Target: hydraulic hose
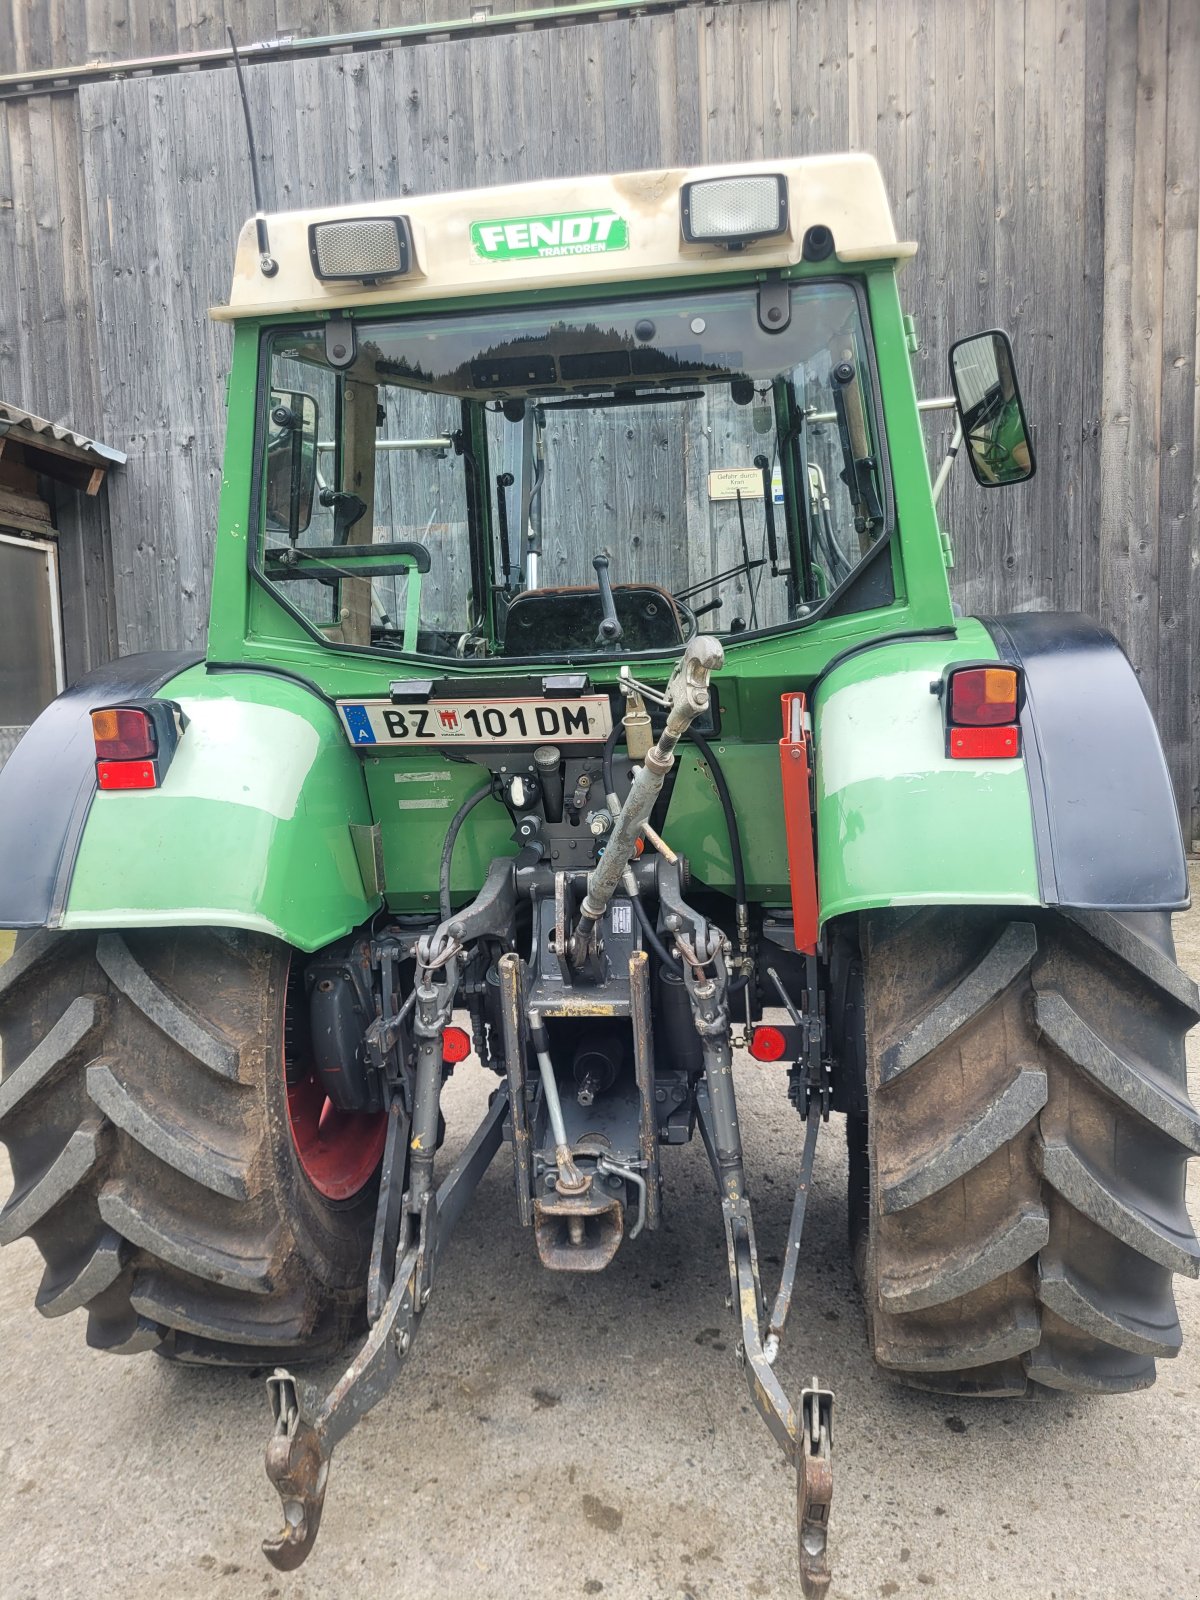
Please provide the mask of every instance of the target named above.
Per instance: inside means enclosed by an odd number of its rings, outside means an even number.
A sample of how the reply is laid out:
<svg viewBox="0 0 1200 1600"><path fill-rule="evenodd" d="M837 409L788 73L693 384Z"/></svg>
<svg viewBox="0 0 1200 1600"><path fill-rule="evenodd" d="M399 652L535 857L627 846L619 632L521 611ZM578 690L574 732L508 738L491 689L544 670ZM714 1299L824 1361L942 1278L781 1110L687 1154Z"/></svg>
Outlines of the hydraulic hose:
<svg viewBox="0 0 1200 1600"><path fill-rule="evenodd" d="M452 857L457 837L466 818L481 801L492 794L492 788L490 783L468 797L460 806L451 820L443 843L439 869L439 911L442 922L447 921L451 915L450 883Z"/></svg>
<svg viewBox="0 0 1200 1600"><path fill-rule="evenodd" d="M730 846L734 880L736 914L739 943L743 957L748 954L749 929L748 906L740 830L728 785L723 770L706 738L693 727L688 729L688 736L697 747L709 768L716 786L726 825ZM729 987L730 994L740 992L750 980L748 969L731 981Z"/></svg>
<svg viewBox="0 0 1200 1600"><path fill-rule="evenodd" d="M682 967L670 954L659 936L636 889L630 896L632 907L646 941L664 967L675 976L682 976Z"/></svg>

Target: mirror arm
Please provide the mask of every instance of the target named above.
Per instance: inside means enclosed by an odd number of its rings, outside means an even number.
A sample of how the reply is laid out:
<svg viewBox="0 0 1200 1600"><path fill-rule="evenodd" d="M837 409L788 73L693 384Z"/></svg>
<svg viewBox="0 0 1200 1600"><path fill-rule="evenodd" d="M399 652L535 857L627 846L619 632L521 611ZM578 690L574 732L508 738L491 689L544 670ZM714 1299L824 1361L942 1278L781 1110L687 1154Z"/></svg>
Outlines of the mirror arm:
<svg viewBox="0 0 1200 1600"><path fill-rule="evenodd" d="M933 485L933 503L937 504L948 479L958 452L963 440L963 430L961 416L957 416L951 443L943 460Z"/></svg>

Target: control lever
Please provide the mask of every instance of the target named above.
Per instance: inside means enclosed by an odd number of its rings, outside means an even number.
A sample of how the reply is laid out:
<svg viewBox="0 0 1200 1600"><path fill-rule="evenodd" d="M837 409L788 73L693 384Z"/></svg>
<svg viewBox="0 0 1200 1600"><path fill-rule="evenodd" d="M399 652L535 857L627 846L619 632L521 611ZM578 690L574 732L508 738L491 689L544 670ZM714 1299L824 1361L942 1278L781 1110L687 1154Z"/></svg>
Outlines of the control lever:
<svg viewBox="0 0 1200 1600"><path fill-rule="evenodd" d="M623 637L623 629L618 619L609 572L609 558L604 555L596 555L592 563L596 572L603 613L603 617L597 630L596 645L601 648L615 644Z"/></svg>

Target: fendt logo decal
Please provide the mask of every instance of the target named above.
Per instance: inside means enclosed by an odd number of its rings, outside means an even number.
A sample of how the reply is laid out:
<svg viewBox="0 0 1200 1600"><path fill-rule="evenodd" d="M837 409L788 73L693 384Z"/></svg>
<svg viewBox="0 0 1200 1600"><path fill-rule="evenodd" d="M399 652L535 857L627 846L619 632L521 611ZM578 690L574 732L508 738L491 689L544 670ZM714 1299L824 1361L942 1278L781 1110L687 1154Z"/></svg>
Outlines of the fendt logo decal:
<svg viewBox="0 0 1200 1600"><path fill-rule="evenodd" d="M489 260L512 261L602 253L628 249L628 221L609 210L471 223L470 229L471 240L477 254Z"/></svg>

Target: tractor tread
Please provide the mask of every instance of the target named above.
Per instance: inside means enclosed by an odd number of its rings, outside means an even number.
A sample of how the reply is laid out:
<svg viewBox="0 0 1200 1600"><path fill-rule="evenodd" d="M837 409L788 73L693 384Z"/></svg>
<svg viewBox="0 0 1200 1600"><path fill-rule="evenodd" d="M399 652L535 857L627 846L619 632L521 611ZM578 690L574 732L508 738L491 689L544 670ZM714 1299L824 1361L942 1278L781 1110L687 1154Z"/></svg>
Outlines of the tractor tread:
<svg viewBox="0 0 1200 1600"><path fill-rule="evenodd" d="M1101 1358L1092 1353L1085 1359L1061 1353L1050 1344L1024 1357L1026 1373L1031 1381L1046 1388L1096 1395L1129 1393L1151 1387L1155 1381L1156 1371L1154 1360L1105 1346Z"/></svg>
<svg viewBox="0 0 1200 1600"><path fill-rule="evenodd" d="M1122 1196L1067 1143L1042 1141L1038 1151L1043 1175L1050 1186L1081 1213L1131 1249L1173 1271L1192 1277L1200 1276L1200 1244L1193 1233L1183 1205L1168 1220Z"/></svg>
<svg viewBox="0 0 1200 1600"><path fill-rule="evenodd" d="M7 960L0 965L0 1010L4 1009L12 998L21 996L26 986L25 979L38 968L57 957L62 951L62 936L46 929L38 929L21 938Z"/></svg>
<svg viewBox="0 0 1200 1600"><path fill-rule="evenodd" d="M104 1021L106 1009L104 998L95 995L85 994L77 997L39 1043L11 1074L0 1083L0 1123L18 1112L29 1096L45 1086L75 1058L91 1041Z"/></svg>
<svg viewBox="0 0 1200 1600"><path fill-rule="evenodd" d="M273 1286L271 1256L259 1253L231 1233L218 1243L214 1229L206 1239L198 1236L189 1217L171 1213L165 1206L130 1192L117 1180L100 1190L99 1211L105 1221L131 1243L188 1274L211 1283L255 1294L269 1295Z"/></svg>
<svg viewBox="0 0 1200 1600"><path fill-rule="evenodd" d="M0 1133L12 1164L13 1192L0 1215L0 1240L30 1234L46 1263L34 1306L47 1317L84 1312L89 1346L118 1354L154 1350L168 1358L222 1366L281 1364L336 1355L362 1326L375 1199L371 1184L346 1203L331 1204L308 1183L288 1135L286 997L292 953L279 941L237 929L175 929L23 934L0 972Z"/></svg>
<svg viewBox="0 0 1200 1600"><path fill-rule="evenodd" d="M881 1054L879 1075L881 1084L889 1083L944 1044L976 1017L983 1009L1000 997L1016 977L1028 967L1037 950L1036 929L1030 923L1014 922L1006 927L987 954L963 979L957 987Z"/></svg>
<svg viewBox="0 0 1200 1600"><path fill-rule="evenodd" d="M216 1075L237 1082L240 1074L240 1050L223 1033L203 1020L177 996L158 983L144 965L138 960L121 934L107 932L100 935L96 944L97 960L118 991L131 1001L153 1025Z"/></svg>
<svg viewBox="0 0 1200 1600"><path fill-rule="evenodd" d="M1027 1126L1047 1102L1048 1088L1046 1074L1030 1064L1022 1064L1008 1085L985 1105L976 1118L933 1146L917 1151L900 1177L881 1176L880 1201L884 1213L896 1213L932 1196L980 1165Z"/></svg>
<svg viewBox="0 0 1200 1600"><path fill-rule="evenodd" d="M1112 1050L1056 991L1048 990L1035 993L1035 1016L1041 1030L1063 1054L1121 1102L1189 1152L1200 1153L1200 1116L1187 1100L1171 1092L1169 1088L1151 1078L1148 1071Z"/></svg>
<svg viewBox="0 0 1200 1600"><path fill-rule="evenodd" d="M249 1193L245 1161L239 1152L221 1148L208 1137L201 1137L198 1131L185 1125L167 1113L153 1107L118 1075L117 1064L110 1058L102 1058L89 1065L86 1075L87 1091L91 1100L119 1129L161 1161L206 1188L233 1200L245 1200Z"/></svg>
<svg viewBox="0 0 1200 1600"><path fill-rule="evenodd" d="M128 1248L120 1236L110 1229L104 1229L79 1258L71 1259L61 1270L46 1266L35 1300L36 1309L47 1317L56 1317L81 1308L113 1286L123 1271Z"/></svg>
<svg viewBox="0 0 1200 1600"><path fill-rule="evenodd" d="M881 1274L878 1287L885 1308L890 1311L908 1311L931 1308L958 1299L1020 1266L1049 1242L1049 1218L1045 1209L1021 1209L978 1247L967 1246L915 1265L906 1273Z"/></svg>
<svg viewBox="0 0 1200 1600"><path fill-rule="evenodd" d="M1171 1276L1200 1276L1200 1248L1184 1200L1186 1161L1200 1150L1200 1116L1187 1098L1184 1038L1200 1011L1200 993L1175 964L1166 916L1038 909L1017 915L994 908L926 908L914 917L871 913L863 934L869 1116L865 1134L866 1235L860 1255L871 1342L877 1361L904 1381L954 1394L1030 1393L1056 1389L1098 1394L1138 1391L1154 1381L1156 1360L1174 1356L1181 1340Z"/></svg>
<svg viewBox="0 0 1200 1600"><path fill-rule="evenodd" d="M997 1364L1025 1354L1036 1346L1040 1337L1040 1324L1036 1311L1018 1300L1011 1305L1004 1319L967 1316L962 1323L955 1324L953 1338L945 1341L906 1339L901 1335L881 1337L877 1346L877 1359L885 1366L894 1370L937 1372Z"/></svg>
<svg viewBox="0 0 1200 1600"><path fill-rule="evenodd" d="M207 1289L199 1294L177 1279L155 1271L136 1272L130 1295L131 1304L143 1317L196 1337L235 1346L281 1348L304 1336L309 1311L300 1293L268 1299L216 1295Z"/></svg>
<svg viewBox="0 0 1200 1600"><path fill-rule="evenodd" d="M107 1316L96 1310L89 1312L86 1339L88 1347L112 1354L131 1355L144 1353L161 1347L168 1331L160 1325L128 1311Z"/></svg>
<svg viewBox="0 0 1200 1600"><path fill-rule="evenodd" d="M1173 1358L1181 1347L1182 1333L1172 1297L1168 1294L1157 1308L1140 1301L1135 1314L1117 1309L1112 1302L1116 1296L1098 1294L1060 1258L1056 1258L1047 1252L1038 1260L1037 1277L1039 1299L1065 1323L1089 1333L1096 1339L1132 1353L1161 1358Z"/></svg>
<svg viewBox="0 0 1200 1600"><path fill-rule="evenodd" d="M34 1229L82 1183L100 1160L105 1126L103 1117L95 1116L82 1124L37 1177L15 1191L0 1213L0 1245L8 1244Z"/></svg>
<svg viewBox="0 0 1200 1600"><path fill-rule="evenodd" d="M1113 914L1104 911L1064 908L1062 916L1079 927L1094 941L1110 951L1149 982L1153 988L1170 997L1191 1014L1189 1026L1200 1020L1200 988L1174 961Z"/></svg>

